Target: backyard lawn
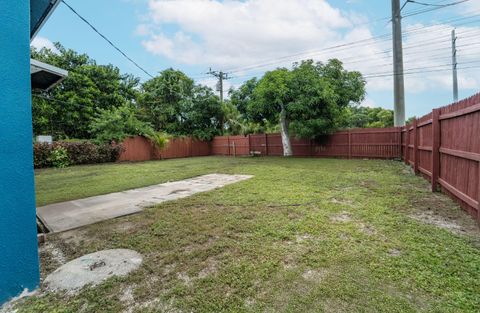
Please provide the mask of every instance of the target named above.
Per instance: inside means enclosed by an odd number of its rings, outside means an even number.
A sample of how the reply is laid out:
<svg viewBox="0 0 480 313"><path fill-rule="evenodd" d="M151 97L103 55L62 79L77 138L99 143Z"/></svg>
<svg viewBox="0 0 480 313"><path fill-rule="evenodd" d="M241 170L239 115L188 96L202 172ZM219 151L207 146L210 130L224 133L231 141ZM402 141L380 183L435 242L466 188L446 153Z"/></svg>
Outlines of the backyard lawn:
<svg viewBox="0 0 480 313"><path fill-rule="evenodd" d="M111 279L95 287L85 288L74 295L44 292L20 302L17 306L18 312L333 312L480 312L480 233L475 223L445 195L430 193L428 182L412 174L402 163L394 161L283 158L234 158L206 157L141 163L113 164L42 170L36 172L37 204L41 205L182 179L209 173L244 174L255 175L252 179L209 192L152 207L141 213L100 223L69 232L47 236L47 244L41 248L42 278L65 262L85 254L105 249L124 248L136 250L145 257L140 269L125 277Z"/></svg>

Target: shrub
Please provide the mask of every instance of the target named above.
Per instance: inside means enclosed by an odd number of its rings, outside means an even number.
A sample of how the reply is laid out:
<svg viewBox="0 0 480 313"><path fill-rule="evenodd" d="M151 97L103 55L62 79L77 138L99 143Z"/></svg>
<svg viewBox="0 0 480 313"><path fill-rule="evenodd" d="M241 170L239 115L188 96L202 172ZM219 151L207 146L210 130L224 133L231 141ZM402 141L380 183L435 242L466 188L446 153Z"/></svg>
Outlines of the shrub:
<svg viewBox="0 0 480 313"><path fill-rule="evenodd" d="M48 161L53 167L60 168L64 168L69 166L71 162L70 161L67 150L64 148L59 146L52 150L49 157L48 156Z"/></svg>
<svg viewBox="0 0 480 313"><path fill-rule="evenodd" d="M52 144L42 143L34 143L34 167L37 168L53 167L60 156L61 152L54 152L59 149L60 149L65 151L69 161L69 165L94 164L98 163L115 162L118 158L123 149L123 145L113 144L97 144L87 141L67 142L59 141Z"/></svg>
<svg viewBox="0 0 480 313"><path fill-rule="evenodd" d="M51 165L49 161L49 157L51 153L53 144L51 145L47 143L34 143L34 167L37 168L41 168L50 167Z"/></svg>
<svg viewBox="0 0 480 313"><path fill-rule="evenodd" d="M170 136L169 135L162 132L153 132L150 134L145 135L145 137L149 139L151 143L155 146L160 150L162 150L166 148L168 144L170 139L169 140Z"/></svg>

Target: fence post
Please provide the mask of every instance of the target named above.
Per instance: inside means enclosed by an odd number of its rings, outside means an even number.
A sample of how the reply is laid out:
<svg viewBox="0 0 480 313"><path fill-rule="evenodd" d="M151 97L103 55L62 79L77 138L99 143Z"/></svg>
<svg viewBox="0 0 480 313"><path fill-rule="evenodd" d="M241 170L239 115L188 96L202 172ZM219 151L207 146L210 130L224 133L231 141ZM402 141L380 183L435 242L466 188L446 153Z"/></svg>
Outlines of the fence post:
<svg viewBox="0 0 480 313"><path fill-rule="evenodd" d="M414 163L414 173L417 174L419 173L419 168L418 170L419 164L419 153L418 144L419 140L418 124L418 120L415 118L413 122L414 142L414 157L413 155Z"/></svg>
<svg viewBox="0 0 480 313"><path fill-rule="evenodd" d="M251 136L249 133L248 138L248 152L250 155L252 151L251 146Z"/></svg>
<svg viewBox="0 0 480 313"><path fill-rule="evenodd" d="M410 147L409 149L410 141L410 126L408 123L405 127L406 135L405 142L404 159L406 165L409 165L409 155Z"/></svg>
<svg viewBox="0 0 480 313"><path fill-rule="evenodd" d="M193 138L191 137L189 137L190 144L189 145L189 156L192 157L193 155Z"/></svg>
<svg viewBox="0 0 480 313"><path fill-rule="evenodd" d="M348 159L351 159L352 157L352 148L351 135L351 131L349 130L347 130L348 134Z"/></svg>
<svg viewBox="0 0 480 313"><path fill-rule="evenodd" d="M402 127L398 127L399 135L398 141L399 143L399 158L401 162L402 159Z"/></svg>
<svg viewBox="0 0 480 313"><path fill-rule="evenodd" d="M478 176L477 191L478 189L477 202L478 204L476 210L477 208L477 216L476 220L479 226L480 224L480 160L478 163Z"/></svg>
<svg viewBox="0 0 480 313"><path fill-rule="evenodd" d="M440 172L440 152L441 138L440 119L439 121L440 109L433 109L432 114L432 135L433 139L432 144L432 169L431 186L432 192L437 191L439 174Z"/></svg>
<svg viewBox="0 0 480 313"><path fill-rule="evenodd" d="M227 136L227 144L228 150L227 151L227 155L230 156L230 136Z"/></svg>
<svg viewBox="0 0 480 313"><path fill-rule="evenodd" d="M265 155L268 156L268 135L269 134L265 133L265 139L264 137L265 141Z"/></svg>

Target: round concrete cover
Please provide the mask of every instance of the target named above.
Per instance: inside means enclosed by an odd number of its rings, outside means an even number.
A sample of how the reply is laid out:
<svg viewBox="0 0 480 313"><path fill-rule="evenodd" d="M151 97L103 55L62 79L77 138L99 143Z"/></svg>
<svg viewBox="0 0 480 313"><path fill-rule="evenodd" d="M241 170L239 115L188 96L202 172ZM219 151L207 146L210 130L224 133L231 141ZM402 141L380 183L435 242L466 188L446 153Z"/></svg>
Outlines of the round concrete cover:
<svg viewBox="0 0 480 313"><path fill-rule="evenodd" d="M71 261L65 264L46 277L45 282L48 289L53 290L63 290L72 291L77 290L89 284L95 285L112 276L124 276L136 269L142 264L142 256L138 253L132 250L122 249L113 249L111 250L105 250L86 255Z"/></svg>

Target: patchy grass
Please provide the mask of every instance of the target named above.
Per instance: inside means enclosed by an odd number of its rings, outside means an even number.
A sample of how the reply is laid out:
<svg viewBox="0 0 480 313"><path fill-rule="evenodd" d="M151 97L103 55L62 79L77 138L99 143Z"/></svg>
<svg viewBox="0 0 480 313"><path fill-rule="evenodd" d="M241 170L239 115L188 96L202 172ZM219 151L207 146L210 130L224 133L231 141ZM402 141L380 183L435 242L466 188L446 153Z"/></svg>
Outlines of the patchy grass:
<svg viewBox="0 0 480 313"><path fill-rule="evenodd" d="M445 196L428 192L428 182L410 174L401 162L365 160L256 158L220 158L209 157L133 164L119 164L77 167L68 169L39 171L36 176L39 203L50 203L216 172L255 175L252 179L217 190L149 208L142 213L105 222L69 232L48 236L48 245L42 248L42 277L65 261L102 249L119 248L133 249L144 255L144 263L140 269L126 277L110 279L97 287L83 289L75 296L45 292L16 304L19 312L334 312L479 312L480 306L480 267L479 230L473 221ZM431 221L442 220L456 227L444 227ZM422 214L436 217L423 220Z"/></svg>

